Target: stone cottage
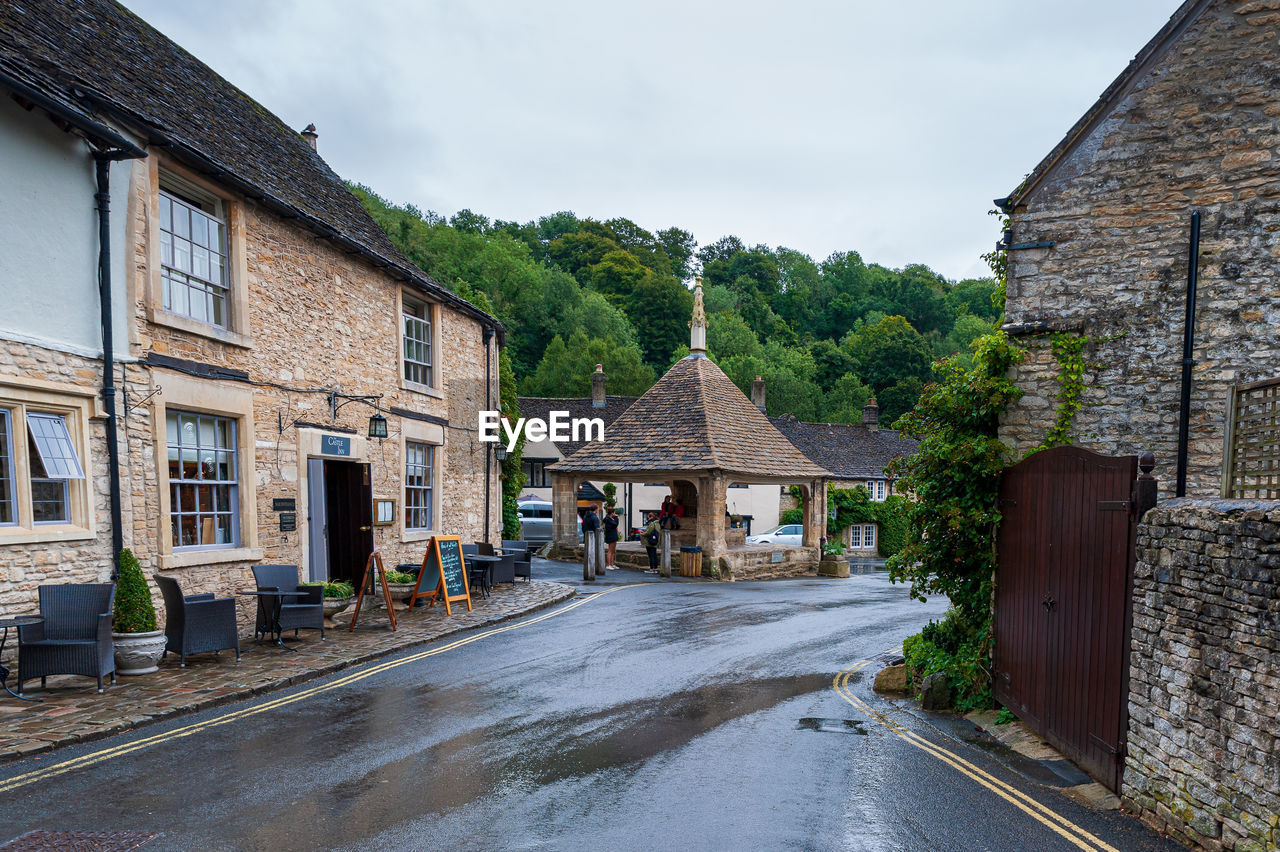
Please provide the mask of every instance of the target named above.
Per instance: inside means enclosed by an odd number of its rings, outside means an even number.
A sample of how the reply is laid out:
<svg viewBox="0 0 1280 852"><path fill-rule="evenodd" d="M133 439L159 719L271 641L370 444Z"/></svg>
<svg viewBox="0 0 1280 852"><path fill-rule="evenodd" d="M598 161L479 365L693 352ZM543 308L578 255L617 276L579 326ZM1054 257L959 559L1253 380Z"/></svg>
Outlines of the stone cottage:
<svg viewBox="0 0 1280 852"><path fill-rule="evenodd" d="M1018 449L1040 444L1065 403L1081 403L1066 436L1074 443L1107 454L1155 453L1163 500L1137 524L1132 581L1127 750L1121 796L1126 806L1186 841L1208 849L1272 849L1280 847L1280 763L1274 710L1280 702L1280 647L1276 616L1280 490L1280 438L1274 425L1280 386L1280 290L1274 273L1280 249L1280 4L1271 0L1187 0L1015 192L997 202L1010 217L1002 245L1008 250L1007 331L1031 349L1015 378L1026 394L1001 420L1001 437ZM1189 406L1182 405L1184 328L1193 281L1196 293L1191 331ZM1186 499L1173 499L1181 423L1186 414ZM1080 386L1063 388L1062 375L1081 370Z"/></svg>
<svg viewBox="0 0 1280 852"><path fill-rule="evenodd" d="M504 334L496 319L438 285L400 254L318 153L314 127L298 133L129 11L109 0L0 6L0 68L14 69L35 88L136 139L146 156L116 167L113 177L125 193L116 209L122 223L118 286L122 317L119 425L123 544L134 549L146 569L173 573L186 591L228 593L252 582L248 568L261 561L298 564L307 578L355 579L371 549L382 550L387 563L418 559L429 535L443 531L470 539L499 538L498 470L476 435L477 411L497 407L497 353ZM58 558L38 571L12 572L4 580L6 606L28 607L36 584L110 575L109 550L99 546L89 559ZM71 378L95 395L97 378L89 369ZM30 564L34 557L5 548L5 562Z"/></svg>

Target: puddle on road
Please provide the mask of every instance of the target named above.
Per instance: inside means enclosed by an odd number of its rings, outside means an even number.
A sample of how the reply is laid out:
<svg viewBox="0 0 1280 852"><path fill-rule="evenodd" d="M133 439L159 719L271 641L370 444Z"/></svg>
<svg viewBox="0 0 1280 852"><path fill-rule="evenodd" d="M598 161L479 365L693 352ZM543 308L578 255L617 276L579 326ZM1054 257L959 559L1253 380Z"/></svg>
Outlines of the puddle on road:
<svg viewBox="0 0 1280 852"><path fill-rule="evenodd" d="M797 729L841 733L852 733L862 735L868 735L868 731L863 721L859 720L821 718L813 717L800 718Z"/></svg>

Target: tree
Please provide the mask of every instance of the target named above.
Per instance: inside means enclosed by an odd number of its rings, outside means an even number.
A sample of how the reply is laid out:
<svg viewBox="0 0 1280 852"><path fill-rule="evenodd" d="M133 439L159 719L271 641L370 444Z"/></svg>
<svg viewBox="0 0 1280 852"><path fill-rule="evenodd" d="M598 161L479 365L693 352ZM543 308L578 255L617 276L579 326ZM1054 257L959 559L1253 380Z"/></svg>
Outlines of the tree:
<svg viewBox="0 0 1280 852"><path fill-rule="evenodd" d="M522 386L524 395L550 397L586 397L591 391L591 377L597 363L602 364L608 379L609 391L622 395L640 395L654 384L654 371L642 361L639 349L635 344L620 344L609 337L603 340L588 338L584 332L576 331L567 343L558 335L553 337L533 374L525 379Z"/></svg>
<svg viewBox="0 0 1280 852"><path fill-rule="evenodd" d="M823 399L823 409L820 413L819 419L824 422L837 423L861 423L863 410L872 395L871 389L852 373L843 374L832 384L823 386L829 388Z"/></svg>
<svg viewBox="0 0 1280 852"><path fill-rule="evenodd" d="M761 346L755 334L735 311L711 313L708 316L707 342L709 351L717 358L723 359L739 355L755 355L760 352Z"/></svg>
<svg viewBox="0 0 1280 852"><path fill-rule="evenodd" d="M887 316L872 325L865 326L850 333L842 345L857 365L858 373L878 393L908 378L916 378L922 382L929 378L932 353L928 343L902 316Z"/></svg>
<svg viewBox="0 0 1280 852"><path fill-rule="evenodd" d="M689 321L692 313L693 297L689 290L672 276L649 274L642 278L625 298L625 310L637 332L637 338L647 364L665 370L676 347L689 341Z"/></svg>
<svg viewBox="0 0 1280 852"><path fill-rule="evenodd" d="M992 278L968 279L956 283L946 295L947 306L958 316L968 314L993 322L1004 312L995 304L995 295L997 291L997 282Z"/></svg>

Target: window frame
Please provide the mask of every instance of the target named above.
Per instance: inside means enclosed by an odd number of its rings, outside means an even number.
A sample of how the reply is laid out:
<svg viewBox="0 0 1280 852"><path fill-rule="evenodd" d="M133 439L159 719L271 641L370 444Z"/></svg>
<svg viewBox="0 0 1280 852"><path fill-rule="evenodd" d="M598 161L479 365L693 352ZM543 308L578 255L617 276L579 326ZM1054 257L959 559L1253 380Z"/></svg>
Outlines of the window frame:
<svg viewBox="0 0 1280 852"><path fill-rule="evenodd" d="M0 504L7 503L11 513L11 520L5 521L0 515L0 528L17 527L20 522L19 502L17 492L18 486L15 468L15 456L11 410L6 407L0 407L0 456L0 478L8 482L8 498Z"/></svg>
<svg viewBox="0 0 1280 852"><path fill-rule="evenodd" d="M404 512L402 520L406 532L420 532L435 530L436 486L436 445L419 440L405 440L404 475ZM415 464L411 456L416 448L426 449L426 465ZM410 485L411 474L416 468L419 476L425 470L427 485ZM410 525L409 520L413 513L421 513L425 510L427 525ZM410 500L410 494L425 495L425 505L414 505Z"/></svg>
<svg viewBox="0 0 1280 852"><path fill-rule="evenodd" d="M196 466L199 472L203 450L214 451L214 468L219 466L218 453L229 453L231 461L231 479L206 480L201 476L191 480L181 475L176 481L170 472L168 476L170 503L168 508L170 549L172 553L203 552L241 548L240 515L240 490L242 481L239 444L239 425L235 417L188 410L181 407L171 407L165 411L165 444L168 452L177 449L180 474L184 463L183 457L188 449L194 450ZM180 537L183 516L194 515L198 528L205 517L215 518L215 534L217 529L216 518L220 515L227 515L230 523L230 541L187 545L175 543L175 536ZM213 511L205 512L200 510L198 497L195 512L183 511L182 488L214 488L212 497ZM227 423L229 430L226 448L218 448L215 444L207 446L200 443L203 431L201 420L213 420L215 432L219 421ZM184 418L195 421L197 438L194 446L185 445L181 439ZM168 442L168 424L171 417L176 418L178 441L176 446ZM227 488L227 511L218 511L217 489ZM176 510L173 504L174 488L179 490L179 504ZM166 451L165 462L167 468L170 459Z"/></svg>
<svg viewBox="0 0 1280 852"><path fill-rule="evenodd" d="M876 524L863 524L862 535L863 549L872 550L877 548L878 529Z"/></svg>
<svg viewBox="0 0 1280 852"><path fill-rule="evenodd" d="M524 486L530 488L544 488L551 487L551 478L546 469L547 465L554 463L558 459L548 458L538 458L522 458L522 471L526 473L527 480ZM540 481L534 481L535 477L531 476L535 467L541 474ZM523 470L525 465L529 465L529 470Z"/></svg>
<svg viewBox="0 0 1280 852"><path fill-rule="evenodd" d="M234 328L231 293L229 253L229 225L226 213L226 203L217 196L189 190L184 186L176 186L174 178L166 173L161 176L159 188L159 218L157 231L161 246L162 309L191 321L205 323L217 329L228 330ZM182 312L167 297L176 287L185 287L187 301L198 291L205 302L205 318L197 317L192 311ZM210 275L200 276L195 269L195 249L203 249L217 256L219 273L217 281ZM216 246L197 242L194 227L197 214L217 227ZM179 208L184 209L192 222L185 236L179 234L173 224L173 213ZM175 258L179 240L189 244L189 270L180 269ZM219 297L223 300L224 321L220 323L214 319L213 300ZM170 227L166 228L164 210L168 203ZM164 257L166 242L172 261L165 264ZM206 263L207 269L212 267L212 255Z"/></svg>
<svg viewBox="0 0 1280 852"><path fill-rule="evenodd" d="M397 295L396 367L399 385L403 389L443 399L443 361L440 348L440 323L442 312L439 303L432 301L418 291L402 286ZM425 323L429 330L429 339L426 343L430 364L408 360L406 349L407 341L407 325L410 318ZM410 379L406 374L408 364L424 365L428 370L429 384ZM421 317L410 312L416 309L422 312Z"/></svg>
<svg viewBox="0 0 1280 852"><path fill-rule="evenodd" d="M144 216L130 219L133 241L146 246L147 272L144 302L147 320L156 325L247 349L253 348L249 318L244 204L226 190L165 157L163 153L152 150L147 160L137 167L138 180L146 183ZM220 208L223 225L224 276L227 289L227 327L221 327L164 308L165 278L163 270L160 219L160 200L162 188L167 195L186 196L180 199L190 205L193 200L205 199ZM139 343L134 329L130 338Z"/></svg>
<svg viewBox="0 0 1280 852"><path fill-rule="evenodd" d="M861 544L862 536L861 524L854 524L849 527L849 545L850 549L863 549Z"/></svg>
<svg viewBox="0 0 1280 852"><path fill-rule="evenodd" d="M398 475L401 479L398 484L401 506L408 507L409 503L407 488L408 445L412 443L429 445L433 448L431 528L407 528L406 523L407 515L405 511L398 513L396 522L400 529L400 540L404 543L413 543L425 541L448 526L444 524L442 483L448 482L447 474L448 452L444 426L422 420L404 417L400 424Z"/></svg>
<svg viewBox="0 0 1280 852"><path fill-rule="evenodd" d="M4 376L0 381L0 412L6 423L8 458L4 462L11 486L10 503L14 519L0 524L0 546L44 542L90 540L97 538L96 495L86 474L92 464L90 420L105 417L93 389L68 386L49 381L16 376ZM32 481L31 436L27 418L29 413L61 418L82 476L77 478L39 477L35 480L61 482L65 515L63 519L36 521Z"/></svg>

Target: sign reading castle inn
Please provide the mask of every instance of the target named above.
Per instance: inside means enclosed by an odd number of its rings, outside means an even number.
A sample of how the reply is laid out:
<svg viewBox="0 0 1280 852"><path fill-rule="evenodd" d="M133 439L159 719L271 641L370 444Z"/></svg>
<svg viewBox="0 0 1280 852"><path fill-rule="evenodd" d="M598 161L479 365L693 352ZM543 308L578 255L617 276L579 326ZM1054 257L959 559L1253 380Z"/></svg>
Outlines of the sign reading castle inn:
<svg viewBox="0 0 1280 852"><path fill-rule="evenodd" d="M294 134L202 63L114 4L50 4L34 16L12 5L0 7L0 25L9 35L0 55L0 307L0 615L34 611L39 584L105 581L112 575L114 532L150 572L174 575L185 592L230 594L252 583L250 567L261 562L299 564L305 577L353 579L373 546L391 563L419 560L430 535L444 531L469 539L499 538L498 469L473 435L477 411L496 407L500 326L494 318L439 286L401 255L315 151L315 133ZM114 398L120 502L112 501L108 398ZM100 87L91 103L76 98L74 82L87 65ZM103 318L112 332L114 369L104 370ZM374 525L374 501L395 504L385 525ZM140 49L149 61L104 65L100 56L135 56ZM63 13L101 18L92 26L64 26ZM381 419L387 438L369 437L372 419ZM107 306L98 301L99 272L105 271ZM95 205L95 183L111 204ZM87 33L110 44L86 45Z"/></svg>

